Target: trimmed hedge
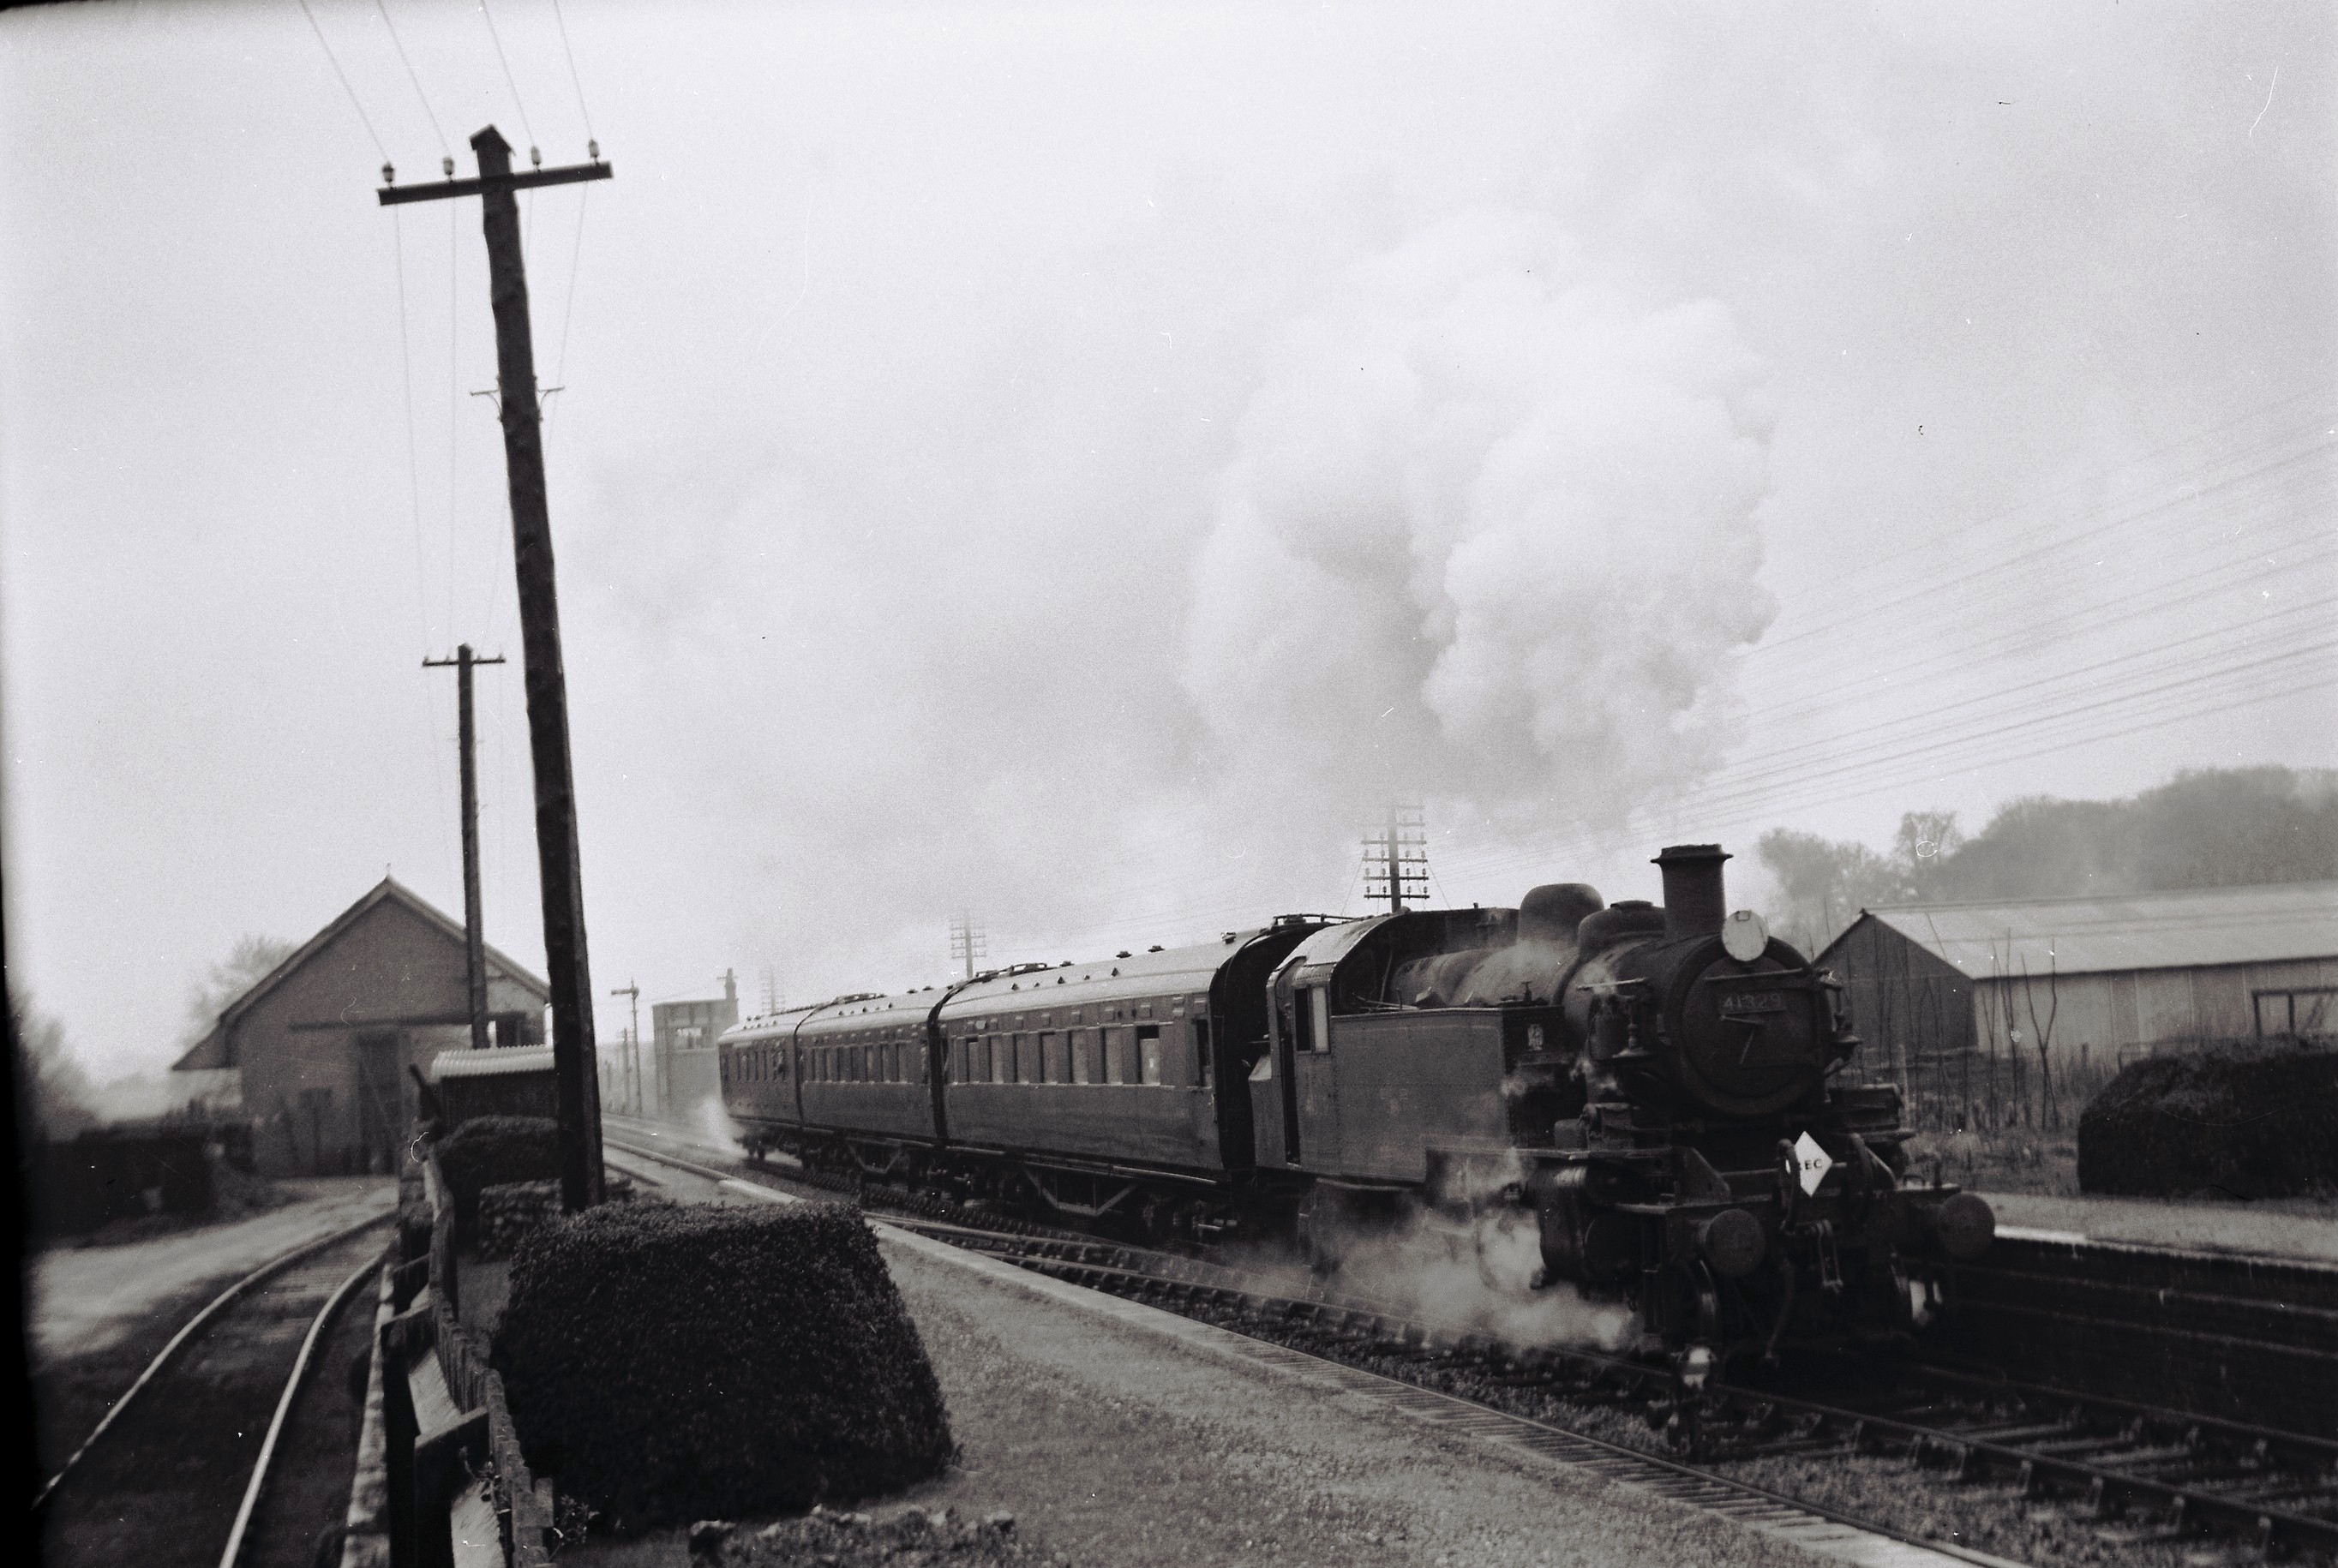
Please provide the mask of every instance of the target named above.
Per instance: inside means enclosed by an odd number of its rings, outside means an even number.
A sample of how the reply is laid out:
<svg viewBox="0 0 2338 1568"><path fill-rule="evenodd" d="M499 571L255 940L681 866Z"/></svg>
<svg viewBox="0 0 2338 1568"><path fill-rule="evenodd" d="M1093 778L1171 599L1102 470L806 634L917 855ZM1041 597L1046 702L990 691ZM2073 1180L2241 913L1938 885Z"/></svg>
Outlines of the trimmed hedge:
<svg viewBox="0 0 2338 1568"><path fill-rule="evenodd" d="M490 1116L467 1120L437 1142L434 1152L451 1192L458 1234L467 1241L475 1232L478 1193L487 1186L559 1178L558 1127L551 1118Z"/></svg>
<svg viewBox="0 0 2338 1568"><path fill-rule="evenodd" d="M792 1511L894 1491L940 1472L955 1451L939 1389L914 1325L866 1226L852 1209L830 1203L766 1209L612 1204L535 1228L521 1242L513 1262L496 1353L529 1465L604 1513L621 1532L683 1520Z"/></svg>
<svg viewBox="0 0 2338 1568"><path fill-rule="evenodd" d="M2146 1059L2127 1067L2089 1102L2080 1116L2078 1144L2079 1190L2088 1193L2257 1198L2300 1195L2338 1182L2338 1054L2276 1049L2270 1051L2225 1051Z"/></svg>

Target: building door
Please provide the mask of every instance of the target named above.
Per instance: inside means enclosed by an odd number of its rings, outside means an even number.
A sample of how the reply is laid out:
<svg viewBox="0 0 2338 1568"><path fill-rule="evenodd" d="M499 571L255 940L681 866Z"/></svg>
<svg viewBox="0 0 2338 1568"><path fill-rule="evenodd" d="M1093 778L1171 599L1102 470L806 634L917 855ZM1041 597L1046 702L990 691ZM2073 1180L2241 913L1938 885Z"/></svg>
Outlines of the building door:
<svg viewBox="0 0 2338 1568"><path fill-rule="evenodd" d="M360 1034L357 1042L358 1067L359 1125L360 1129L360 1161L364 1171L395 1174L399 1167L399 1157L405 1140L404 1100L399 1078L400 1040L395 1032Z"/></svg>

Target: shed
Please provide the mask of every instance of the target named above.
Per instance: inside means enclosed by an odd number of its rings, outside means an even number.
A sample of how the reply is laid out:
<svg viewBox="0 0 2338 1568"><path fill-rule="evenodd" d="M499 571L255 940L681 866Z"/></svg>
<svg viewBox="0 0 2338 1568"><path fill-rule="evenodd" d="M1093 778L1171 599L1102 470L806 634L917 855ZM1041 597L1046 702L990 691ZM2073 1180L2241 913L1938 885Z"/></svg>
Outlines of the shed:
<svg viewBox="0 0 2338 1568"><path fill-rule="evenodd" d="M469 1044L465 927L392 878L386 877L225 1008L212 1030L172 1065L182 1073L237 1071L244 1112L254 1122L254 1162L265 1175L395 1171L411 1132L417 1101L411 1074L443 1052ZM499 1047L541 1044L548 987L491 946L486 949L487 1003L494 1040Z"/></svg>
<svg viewBox="0 0 2338 1568"><path fill-rule="evenodd" d="M440 1052L433 1060L427 1075L439 1099L448 1131L475 1117L502 1115L554 1118L556 1112L553 1048L545 1044L477 1052L467 1047Z"/></svg>
<svg viewBox="0 0 2338 1568"><path fill-rule="evenodd" d="M2017 1085L2040 1100L2058 1074L2075 1093L2114 1073L2126 1062L2208 1042L2265 1035L2326 1043L2338 1021L2338 882L2320 881L2049 899L1904 905L1869 908L1816 958L1845 984L1856 1031L1869 1042L1869 1070L1895 1073L1916 1102L1974 1099Z"/></svg>

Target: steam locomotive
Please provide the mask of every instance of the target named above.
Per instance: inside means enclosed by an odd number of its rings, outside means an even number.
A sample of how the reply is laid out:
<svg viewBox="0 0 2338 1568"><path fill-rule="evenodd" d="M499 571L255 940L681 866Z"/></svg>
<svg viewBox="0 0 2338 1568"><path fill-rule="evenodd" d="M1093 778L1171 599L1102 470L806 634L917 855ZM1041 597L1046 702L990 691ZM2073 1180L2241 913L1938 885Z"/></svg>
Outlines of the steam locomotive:
<svg viewBox="0 0 2338 1568"><path fill-rule="evenodd" d="M1516 909L1409 910L1358 920L1290 915L1211 944L1077 964L1014 965L937 990L857 995L747 1021L718 1042L723 1104L757 1159L775 1149L862 1181L1003 1203L1155 1238L1286 1237L1327 1269L1376 1236L1530 1234L1537 1264L1519 1289L1567 1287L1627 1307L1693 1387L1731 1356L1916 1329L1938 1305L1944 1262L1979 1256L1994 1232L1987 1204L1952 1187L1908 1180L1898 1091L1842 1079L1856 1050L1837 984L1746 911L1726 912L1720 848L1693 844L1661 852L1665 905L1605 900L1580 883L1537 887Z"/></svg>

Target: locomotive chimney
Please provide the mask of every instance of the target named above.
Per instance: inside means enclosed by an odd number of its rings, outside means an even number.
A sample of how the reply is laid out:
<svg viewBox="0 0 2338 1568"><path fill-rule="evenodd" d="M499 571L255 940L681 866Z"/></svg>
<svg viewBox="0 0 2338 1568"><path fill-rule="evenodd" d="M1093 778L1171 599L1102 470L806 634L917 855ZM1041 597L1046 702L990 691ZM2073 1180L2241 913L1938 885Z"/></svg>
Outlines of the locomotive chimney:
<svg viewBox="0 0 2338 1568"><path fill-rule="evenodd" d="M1661 867L1667 940L1719 935L1726 915L1722 864L1731 857L1717 845L1679 845L1665 848L1652 862Z"/></svg>

